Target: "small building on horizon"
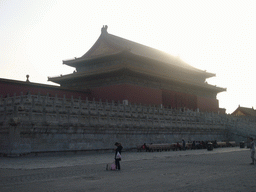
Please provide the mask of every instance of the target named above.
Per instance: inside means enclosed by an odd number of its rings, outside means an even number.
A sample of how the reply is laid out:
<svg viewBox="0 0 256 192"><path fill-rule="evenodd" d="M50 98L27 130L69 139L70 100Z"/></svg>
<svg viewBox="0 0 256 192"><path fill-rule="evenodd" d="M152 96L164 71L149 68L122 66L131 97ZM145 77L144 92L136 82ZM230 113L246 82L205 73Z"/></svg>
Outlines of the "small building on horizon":
<svg viewBox="0 0 256 192"><path fill-rule="evenodd" d="M232 113L230 114L233 116L256 116L256 111L253 107L251 108L242 107L239 105L237 109Z"/></svg>

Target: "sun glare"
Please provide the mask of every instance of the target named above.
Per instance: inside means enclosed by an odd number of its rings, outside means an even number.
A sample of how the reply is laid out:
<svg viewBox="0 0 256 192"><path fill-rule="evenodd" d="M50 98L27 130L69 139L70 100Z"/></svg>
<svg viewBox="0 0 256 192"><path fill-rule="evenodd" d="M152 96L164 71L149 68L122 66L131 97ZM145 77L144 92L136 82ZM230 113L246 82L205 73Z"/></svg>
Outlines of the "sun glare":
<svg viewBox="0 0 256 192"><path fill-rule="evenodd" d="M4 1L0 7L1 14L0 22L3 27L0 32L1 38L0 43L4 46L0 47L1 56L0 61L2 68L0 72L1 78L7 78L21 80L25 80L26 74L30 74L31 81L43 83L47 83L47 76L56 76L73 72L73 68L62 65L62 60L81 56L92 46L99 36L101 26L107 24L111 34L161 50L178 57L194 67L216 74L216 77L208 79L207 83L227 88L227 92L218 95L220 107L225 108L230 113L240 104L246 107L256 107L255 76L256 29L255 25L256 21L256 1L250 0L229 2L231 1L160 1L156 2L138 1L95 1L91 4L84 1L47 1Z"/></svg>

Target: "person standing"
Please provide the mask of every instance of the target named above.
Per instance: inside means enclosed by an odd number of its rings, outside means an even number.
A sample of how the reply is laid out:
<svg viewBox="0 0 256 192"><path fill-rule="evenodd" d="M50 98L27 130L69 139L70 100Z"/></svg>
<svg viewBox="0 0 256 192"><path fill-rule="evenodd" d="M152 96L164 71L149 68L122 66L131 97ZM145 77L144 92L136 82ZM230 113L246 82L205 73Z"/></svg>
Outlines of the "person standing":
<svg viewBox="0 0 256 192"><path fill-rule="evenodd" d="M252 161L251 165L254 165L255 160L254 155L255 157L255 144L253 139L251 136L250 141L250 145L251 155Z"/></svg>
<svg viewBox="0 0 256 192"><path fill-rule="evenodd" d="M121 144L121 143L116 142L115 145L117 147L115 151L115 160L116 170L120 170L121 169L120 165L121 157L121 152L123 148Z"/></svg>
<svg viewBox="0 0 256 192"><path fill-rule="evenodd" d="M184 139L182 139L183 150L186 150L186 143Z"/></svg>
<svg viewBox="0 0 256 192"><path fill-rule="evenodd" d="M196 149L196 142L194 140L192 144L192 149Z"/></svg>

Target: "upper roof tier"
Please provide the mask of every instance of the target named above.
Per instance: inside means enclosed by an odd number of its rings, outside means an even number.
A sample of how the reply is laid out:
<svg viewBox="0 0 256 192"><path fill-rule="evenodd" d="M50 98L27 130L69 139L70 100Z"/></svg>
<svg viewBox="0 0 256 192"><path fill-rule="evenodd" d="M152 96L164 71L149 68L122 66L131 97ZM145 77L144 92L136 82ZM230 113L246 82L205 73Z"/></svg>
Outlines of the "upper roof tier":
<svg viewBox="0 0 256 192"><path fill-rule="evenodd" d="M171 55L162 51L140 44L114 35L107 33L107 26L103 26L101 30L101 35L95 43L84 55L79 58L77 58L70 60L64 60L63 63L70 66L75 67L86 64L86 61L90 61L95 59L104 57L114 55L118 53L126 51L133 55L163 63L174 67L183 68L183 69L203 74L206 78L215 76L215 74L206 72L202 70L196 68L190 65L183 61L179 58Z"/></svg>

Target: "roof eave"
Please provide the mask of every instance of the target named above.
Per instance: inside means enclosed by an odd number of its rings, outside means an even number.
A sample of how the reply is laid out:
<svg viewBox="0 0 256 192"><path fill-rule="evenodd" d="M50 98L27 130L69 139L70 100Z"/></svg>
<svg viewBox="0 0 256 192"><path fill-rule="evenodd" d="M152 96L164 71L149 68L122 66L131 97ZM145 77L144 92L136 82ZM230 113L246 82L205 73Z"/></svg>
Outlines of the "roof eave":
<svg viewBox="0 0 256 192"><path fill-rule="evenodd" d="M188 71L195 72L199 74L204 76L206 78L215 77L216 75L217 74L207 72L196 68L192 69L187 68L178 66L171 63L172 62L168 63L157 60L152 59L144 56L138 55L135 54L127 50L125 51L121 52L124 53L125 53L129 56L133 58L135 58L135 57L147 60L150 60L158 63L162 63L163 65L170 66L178 68L187 70Z"/></svg>
<svg viewBox="0 0 256 192"><path fill-rule="evenodd" d="M119 52L115 52L117 53L107 55L103 55L95 57L89 58L78 58L74 60L70 60L66 61L68 60L63 61L63 64L70 65L68 66L76 67L80 65L85 64L85 63L104 59L109 59L116 56L120 55L125 51L121 51Z"/></svg>
<svg viewBox="0 0 256 192"><path fill-rule="evenodd" d="M208 89L218 93L226 91L227 89L208 84L199 84L191 82L185 82L185 80L179 79L171 79L165 75L164 76L159 74L151 74L150 72L150 75L152 75L159 78L163 78L166 79L183 83ZM69 79L80 78L84 77L85 73L83 72L79 72L81 73L69 74L64 76L49 78L51 77L48 77L48 81L51 81L56 83L61 84L61 82L68 81ZM137 73L139 73L149 75L149 72L147 69L135 70L138 68L134 67L129 67L124 65L120 65L118 66L114 66L110 67L106 70L104 70L104 73L107 73L124 69L136 72ZM98 71L98 70L94 70L90 72L91 73L86 76L101 74L103 73Z"/></svg>

